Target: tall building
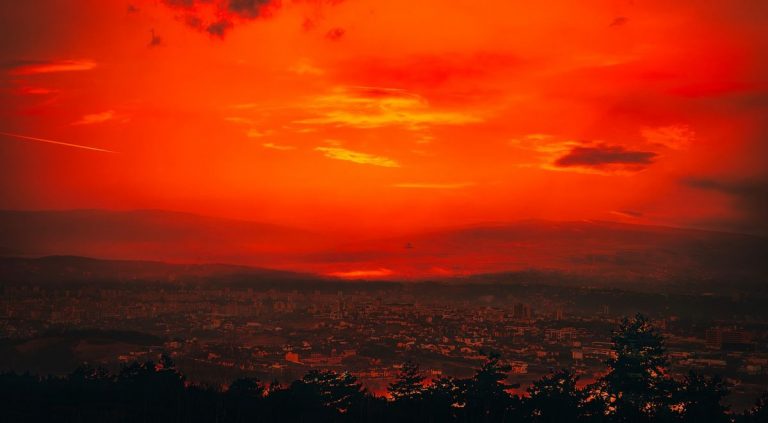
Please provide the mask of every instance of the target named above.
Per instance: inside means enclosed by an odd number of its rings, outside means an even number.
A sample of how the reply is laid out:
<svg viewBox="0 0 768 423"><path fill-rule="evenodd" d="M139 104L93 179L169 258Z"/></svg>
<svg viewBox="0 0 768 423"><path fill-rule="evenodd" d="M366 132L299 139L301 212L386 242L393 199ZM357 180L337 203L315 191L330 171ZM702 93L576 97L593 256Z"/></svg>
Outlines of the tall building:
<svg viewBox="0 0 768 423"><path fill-rule="evenodd" d="M518 303L513 305L513 318L518 319L530 319L533 313L531 307L526 304L522 303Z"/></svg>

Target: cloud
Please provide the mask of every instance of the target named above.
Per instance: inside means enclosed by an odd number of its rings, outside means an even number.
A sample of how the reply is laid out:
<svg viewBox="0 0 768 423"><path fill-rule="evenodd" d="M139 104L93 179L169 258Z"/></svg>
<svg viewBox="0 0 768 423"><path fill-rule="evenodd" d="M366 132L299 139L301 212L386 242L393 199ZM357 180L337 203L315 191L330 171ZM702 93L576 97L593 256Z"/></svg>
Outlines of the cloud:
<svg viewBox="0 0 768 423"><path fill-rule="evenodd" d="M229 106L230 108L238 110L247 110L256 108L260 106L260 104L258 103L242 103L238 104L234 104Z"/></svg>
<svg viewBox="0 0 768 423"><path fill-rule="evenodd" d="M333 28L328 31L325 35L326 38L332 41L337 41L344 37L346 31L342 28L336 27L338 28Z"/></svg>
<svg viewBox="0 0 768 423"><path fill-rule="evenodd" d="M447 190L460 189L470 187L476 185L471 182L461 182L459 183L401 183L393 184L392 186L397 188L416 189L426 189L443 190Z"/></svg>
<svg viewBox="0 0 768 423"><path fill-rule="evenodd" d="M526 135L520 138L515 138L508 141L509 145L511 146L534 151L548 156L548 161L551 161L576 147L584 144L581 142L570 140L562 140L557 138L553 135L547 134L540 134L536 133Z"/></svg>
<svg viewBox="0 0 768 423"><path fill-rule="evenodd" d="M691 188L720 193L731 197L735 206L741 215L739 220L733 219L722 223L732 229L741 231L768 235L768 222L766 218L768 214L768 175L749 179L718 179L706 177L698 177L685 178L681 180L682 184Z"/></svg>
<svg viewBox="0 0 768 423"><path fill-rule="evenodd" d="M183 10L185 14L183 20L189 27L216 37L224 38L228 31L233 28L235 20L250 20L258 17L260 7L268 5L269 1L239 1L233 0L229 1L215 0L165 0L166 5Z"/></svg>
<svg viewBox="0 0 768 423"><path fill-rule="evenodd" d="M376 87L339 87L330 94L316 97L309 101L309 111L318 116L293 121L295 123L305 125L328 125L352 127L364 129L399 126L414 130L420 130L429 125L461 125L482 121L479 117L461 112L433 110L427 101L419 95L400 89Z"/></svg>
<svg viewBox="0 0 768 423"><path fill-rule="evenodd" d="M294 150L297 148L296 147L288 145L283 145L272 143L263 143L262 145L264 148L276 150L281 151L287 151Z"/></svg>
<svg viewBox="0 0 768 423"><path fill-rule="evenodd" d="M610 23L609 27L618 27L626 25L629 21L629 18L622 16L621 16L614 18L614 20Z"/></svg>
<svg viewBox="0 0 768 423"><path fill-rule="evenodd" d="M31 61L23 60L21 61L6 62L2 67L9 69L9 73L13 75L30 75L62 72L85 71L94 69L98 64L91 60L69 60L47 61Z"/></svg>
<svg viewBox="0 0 768 423"><path fill-rule="evenodd" d="M263 16L271 14L271 10L279 7L280 2L275 0L163 0L163 4L173 9L178 10L183 13L182 20L189 26L197 30L206 32L211 35L222 38L239 22L247 22Z"/></svg>
<svg viewBox="0 0 768 423"><path fill-rule="evenodd" d="M246 117L236 116L228 116L223 119L229 122L239 124L251 125L255 123L252 119Z"/></svg>
<svg viewBox="0 0 768 423"><path fill-rule="evenodd" d="M208 24L205 29L209 34L223 38L227 31L234 25L230 21L222 19L218 21Z"/></svg>
<svg viewBox="0 0 768 423"><path fill-rule="evenodd" d="M48 95L55 94L60 91L52 89L37 87L24 87L19 90L20 94L33 95Z"/></svg>
<svg viewBox="0 0 768 423"><path fill-rule="evenodd" d="M299 75L322 75L325 73L322 69L315 66L307 59L301 59L296 63L288 68L289 72Z"/></svg>
<svg viewBox="0 0 768 423"><path fill-rule="evenodd" d="M246 134L247 137L252 138L259 138L271 135L275 132L271 130L266 130L250 129Z"/></svg>
<svg viewBox="0 0 768 423"><path fill-rule="evenodd" d="M433 135L425 134L419 137L416 141L417 144L430 144L431 142L435 140L435 138Z"/></svg>
<svg viewBox="0 0 768 423"><path fill-rule="evenodd" d="M553 171L563 171L593 174L617 174L637 172L652 164L658 154L652 151L631 150L621 145L612 145L596 141L579 141L559 138L552 134L534 133L507 141L510 146L538 153L537 162L521 164L525 167L538 167L542 169Z"/></svg>
<svg viewBox="0 0 768 423"><path fill-rule="evenodd" d="M87 125L103 123L111 120L115 119L116 115L113 110L109 110L104 112L84 115L81 119L72 123L72 125Z"/></svg>
<svg viewBox="0 0 768 423"><path fill-rule="evenodd" d="M365 164L384 167L393 168L400 167L399 163L392 159L386 157L373 155L366 153L358 152L339 147L316 147L315 151L323 152L326 158L348 161L360 164Z"/></svg>
<svg viewBox="0 0 768 423"><path fill-rule="evenodd" d="M566 154L555 161L554 165L560 167L583 167L602 168L619 167L625 170L629 170L634 169L638 170L652 164L657 153L649 151L641 151L629 150L622 146L616 146L604 144L600 144L595 146L579 146L572 149Z"/></svg>
<svg viewBox="0 0 768 423"><path fill-rule="evenodd" d="M614 210L609 213L626 218L634 219L638 219L644 217L644 213L638 211L630 210Z"/></svg>
<svg viewBox="0 0 768 423"><path fill-rule="evenodd" d="M648 143L676 150L683 150L688 149L696 138L695 132L687 125L677 124L679 125L671 125L667 126L642 128L641 134Z"/></svg>
<svg viewBox="0 0 768 423"><path fill-rule="evenodd" d="M148 47L156 47L162 45L162 38L158 35L155 32L153 28L150 32L151 32L151 38L149 44L148 42Z"/></svg>

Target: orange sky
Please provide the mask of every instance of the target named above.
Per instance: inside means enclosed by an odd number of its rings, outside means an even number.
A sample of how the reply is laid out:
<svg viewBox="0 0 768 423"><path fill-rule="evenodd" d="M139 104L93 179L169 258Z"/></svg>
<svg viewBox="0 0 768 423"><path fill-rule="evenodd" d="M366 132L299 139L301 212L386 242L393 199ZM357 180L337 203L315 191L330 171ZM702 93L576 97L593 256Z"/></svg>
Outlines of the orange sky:
<svg viewBox="0 0 768 423"><path fill-rule="evenodd" d="M161 208L319 228L407 230L472 222L541 218L562 220L595 219L768 233L768 2L761 0L721 1L624 1L314 0L148 0L144 1L31 0L0 3L0 208L23 209L109 208L114 209Z"/></svg>

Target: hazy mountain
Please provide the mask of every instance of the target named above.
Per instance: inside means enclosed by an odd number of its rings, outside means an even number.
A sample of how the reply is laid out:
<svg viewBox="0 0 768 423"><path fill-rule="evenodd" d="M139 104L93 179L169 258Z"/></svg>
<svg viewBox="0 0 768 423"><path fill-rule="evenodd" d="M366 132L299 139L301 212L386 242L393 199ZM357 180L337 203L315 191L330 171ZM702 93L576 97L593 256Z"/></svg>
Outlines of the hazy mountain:
<svg viewBox="0 0 768 423"><path fill-rule="evenodd" d="M707 231L589 221L570 222L524 221L448 228L410 235L341 244L332 244L333 234L321 235L275 225L198 216L191 214L160 211L135 211L127 212L83 210L79 211L0 212L0 254L18 256L73 255L113 259L167 261L181 263L229 263L355 278L377 278L400 279L491 273L527 270L548 271L621 279L756 280L763 281L768 273L768 262L763 257L768 248L768 239L754 236Z"/></svg>
<svg viewBox="0 0 768 423"><path fill-rule="evenodd" d="M325 241L316 234L292 228L262 223L207 217L192 214L154 210L122 211L88 210L67 211L0 211L0 254L16 256L75 255L89 257L200 263L221 262L273 267L290 255L306 251L314 251L325 245Z"/></svg>
<svg viewBox="0 0 768 423"><path fill-rule="evenodd" d="M393 278L399 274L424 275L456 275L536 269L611 277L639 277L655 279L731 277L764 278L768 273L768 263L763 256L768 249L768 239L747 235L662 227L586 221L572 222L522 221L517 223L480 225L446 229L402 237L344 245L332 252L313 257L318 265L324 263L330 268L354 268L364 263L371 269L391 269Z"/></svg>
<svg viewBox="0 0 768 423"><path fill-rule="evenodd" d="M134 281L166 282L213 280L226 280L234 281L245 280L254 282L267 281L277 281L318 280L316 276L285 271L224 264L175 264L152 261L114 260L105 260L75 256L48 256L38 258L0 257L0 283L17 284L59 284L71 282L82 283L94 282L99 283L129 282Z"/></svg>

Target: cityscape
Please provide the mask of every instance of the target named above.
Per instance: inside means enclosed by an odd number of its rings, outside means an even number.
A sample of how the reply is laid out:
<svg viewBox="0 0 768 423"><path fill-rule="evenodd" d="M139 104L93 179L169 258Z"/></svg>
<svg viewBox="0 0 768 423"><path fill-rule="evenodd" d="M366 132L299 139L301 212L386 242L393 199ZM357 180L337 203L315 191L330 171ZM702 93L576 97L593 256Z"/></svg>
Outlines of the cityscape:
<svg viewBox="0 0 768 423"><path fill-rule="evenodd" d="M487 280L451 280L410 283L382 281L351 282L328 279L282 280L279 284L243 275L183 276L181 266L160 278L76 283L52 286L5 283L0 324L6 337L1 351L5 366L65 375L83 361L112 370L136 361L157 360L162 354L170 355L189 380L221 387L242 374L287 385L313 369L349 371L372 393L387 396L387 386L395 380L404 362L418 362L431 378L469 376L491 350L510 365L509 379L522 387L518 392L555 369L571 368L585 385L605 373L607 359L616 356L610 341L613 330L623 317L639 310L649 315L664 336L672 374L683 375L692 370L725 378L732 388L728 400L735 410L747 410L764 391L768 368L768 313L760 309L765 297L753 298L735 288L728 292L694 294L637 292L595 287L561 286L537 283L537 275L499 275ZM36 274L64 268L69 272L91 273L94 262L71 257L53 257L12 263Z"/></svg>
<svg viewBox="0 0 768 423"><path fill-rule="evenodd" d="M674 0L483 0L0 0L0 423L768 423L768 0Z"/></svg>

